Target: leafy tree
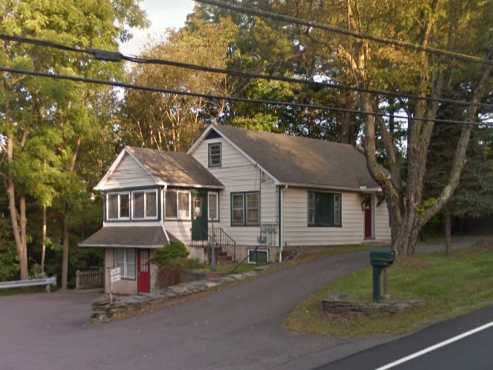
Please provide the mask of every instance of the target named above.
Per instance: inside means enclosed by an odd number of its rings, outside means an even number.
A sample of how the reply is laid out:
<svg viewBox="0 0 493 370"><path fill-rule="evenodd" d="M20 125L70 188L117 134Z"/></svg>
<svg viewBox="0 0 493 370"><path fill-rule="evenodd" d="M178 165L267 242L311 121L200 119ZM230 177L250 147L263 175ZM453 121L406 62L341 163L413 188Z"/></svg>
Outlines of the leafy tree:
<svg viewBox="0 0 493 370"><path fill-rule="evenodd" d="M486 99L490 89L492 67L447 60L425 52L415 52L362 39L343 37L318 29L291 24L287 25L247 16L237 16L235 20L240 26L240 36L235 45L243 52L239 54L244 67L285 75L322 79L370 88L405 91L421 96L441 97L448 91L447 86L468 86L466 98L472 102L457 118L473 122L479 117L478 103ZM471 133L473 126L463 126L454 152L450 174L439 195L431 199L424 198L423 191L429 145L441 104L407 99L403 97L398 99L400 110L410 118L404 145L396 140L401 134L402 125L373 115L343 116L332 115L335 125L326 125L327 119L300 118L296 113L291 121L284 122L279 125L289 131L295 126L300 133L311 133L310 125L346 133L325 135L330 138L357 137L360 123L363 129L360 135L364 145L369 169L384 191L391 217L392 242L394 250L400 255L413 254L418 236L424 225L445 206L458 185ZM477 0L465 2L456 0L375 1L370 0L320 1L263 1L245 0L244 6L257 7L328 24L358 32L405 41L422 46L455 50L492 59L493 51L491 29L493 22L493 3ZM396 103L369 93L308 92L304 89L294 95L305 102L332 101L350 108L359 106L363 112L388 111ZM201 11L207 19L214 20L230 14L226 11L205 7ZM292 112L289 107L282 110L284 115ZM267 52L269 44L273 53Z"/></svg>
<svg viewBox="0 0 493 370"><path fill-rule="evenodd" d="M82 155L81 148L94 133L92 129L95 124L101 129L103 117L95 110L104 106L101 102L104 96L114 94L110 89L4 73L1 82L3 87L0 91L0 136L5 137L6 149L0 153L1 172L8 195L10 219L20 265L21 280L28 277L28 253L27 208L28 202L35 202L43 208L51 206L55 200L64 204L62 221L65 226L62 287L66 287L68 266L68 219L74 206L75 193L80 194L82 188L87 188L89 184L77 176L77 163ZM8 0L0 3L0 32L57 41L71 45L95 48L116 48L118 40L129 39L128 27L145 25L143 14L134 0L75 1L69 0L62 2L56 0L38 1ZM87 57L75 57L64 52L22 44L4 42L0 50L0 62L6 66L91 77L106 78L118 77L122 72L121 65L100 62Z"/></svg>
<svg viewBox="0 0 493 370"><path fill-rule="evenodd" d="M120 132L124 141L129 144L176 151L187 149L203 126L203 120L211 119L212 116L221 115L223 104L200 98L196 99L172 95L154 94L132 90L126 91ZM148 57L166 59L216 67L224 67L227 59L229 44L236 31L234 24L227 18L220 21L219 25L207 23L200 19L190 18L187 26L177 31L169 31L165 42L151 48L143 54ZM228 94L228 89L225 76L214 74L195 73L174 67L151 65L138 65L133 68L130 77L133 83L148 86L161 86L188 91L198 91L211 94Z"/></svg>
<svg viewBox="0 0 493 370"><path fill-rule="evenodd" d="M442 211L447 253L451 245L451 236L452 218L466 218L477 219L493 214L493 138L490 128L478 127L473 130L467 153L467 164L464 169L457 189ZM446 183L452 166L450 160L453 156L453 151L459 138L461 129L459 126L453 126L449 124L437 123L429 150L429 159L425 183L425 196L430 199L439 196L441 190ZM441 114L441 117L453 117L457 116L458 107L451 107Z"/></svg>

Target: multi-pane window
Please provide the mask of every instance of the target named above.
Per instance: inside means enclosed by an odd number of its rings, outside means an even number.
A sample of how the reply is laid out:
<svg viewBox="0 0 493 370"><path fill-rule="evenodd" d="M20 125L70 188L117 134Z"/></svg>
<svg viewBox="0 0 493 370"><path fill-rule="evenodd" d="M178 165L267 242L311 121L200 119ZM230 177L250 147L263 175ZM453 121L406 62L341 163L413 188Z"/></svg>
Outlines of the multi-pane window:
<svg viewBox="0 0 493 370"><path fill-rule="evenodd" d="M136 276L136 256L135 249L131 248L125 249L127 248L114 248L113 251L113 267L119 267L122 279L135 280Z"/></svg>
<svg viewBox="0 0 493 370"><path fill-rule="evenodd" d="M177 218L177 192L173 190L168 189L166 192L166 208L165 215L166 213L166 218Z"/></svg>
<svg viewBox="0 0 493 370"><path fill-rule="evenodd" d="M210 221L218 221L219 219L218 195L218 193L216 192L209 192L208 195L208 216Z"/></svg>
<svg viewBox="0 0 493 370"><path fill-rule="evenodd" d="M208 145L208 167L221 167L222 163L222 156L221 143L212 143Z"/></svg>
<svg viewBox="0 0 493 370"><path fill-rule="evenodd" d="M189 220L190 218L190 204L191 193L188 191L180 191L169 189L166 192L166 218L170 219Z"/></svg>
<svg viewBox="0 0 493 370"><path fill-rule="evenodd" d="M244 194L242 193L231 194L231 224L234 226L240 226L244 225Z"/></svg>
<svg viewBox="0 0 493 370"><path fill-rule="evenodd" d="M253 193L247 193L245 194L246 200L246 224L249 225L258 225L259 223L259 194L260 193L257 192Z"/></svg>
<svg viewBox="0 0 493 370"><path fill-rule="evenodd" d="M112 220L117 220L121 219L124 220L129 219L130 215L130 193L109 193L107 196L107 219Z"/></svg>
<svg viewBox="0 0 493 370"><path fill-rule="evenodd" d="M260 221L260 192L244 192L240 193L231 193L231 226L255 226L259 225Z"/></svg>
<svg viewBox="0 0 493 370"><path fill-rule="evenodd" d="M340 193L320 192L316 192L308 191L308 226L324 226L333 227L342 225L342 214L341 207L342 209L341 195Z"/></svg>
<svg viewBox="0 0 493 370"><path fill-rule="evenodd" d="M141 191L132 193L133 198L132 211L132 215L134 219L157 219L157 190L151 191Z"/></svg>

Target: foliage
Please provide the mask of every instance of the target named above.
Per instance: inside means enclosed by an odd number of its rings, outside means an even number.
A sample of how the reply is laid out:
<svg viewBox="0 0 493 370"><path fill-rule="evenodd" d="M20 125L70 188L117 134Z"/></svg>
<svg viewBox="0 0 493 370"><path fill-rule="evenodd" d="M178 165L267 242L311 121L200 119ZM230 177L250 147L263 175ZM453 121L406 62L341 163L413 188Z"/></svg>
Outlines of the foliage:
<svg viewBox="0 0 493 370"><path fill-rule="evenodd" d="M10 245L6 247L0 248L0 281L16 280L18 272L19 272L19 268L15 246L10 243Z"/></svg>
<svg viewBox="0 0 493 370"><path fill-rule="evenodd" d="M493 214L493 137L490 129L477 126L472 133L471 141L467 153L467 163L462 174L459 186L448 204L447 209L452 216L462 218L479 218ZM456 143L460 134L460 128L438 123L435 128L432 143L429 150L429 158L425 186L426 196L430 199L437 197L446 184L451 168L451 159L454 153ZM459 113L455 112L458 108L444 111L441 117L448 118L457 117Z"/></svg>
<svg viewBox="0 0 493 370"><path fill-rule="evenodd" d="M34 209L48 208L48 219L55 219L53 234L61 235L60 228L64 223L69 224L69 230L80 224L80 218L88 208L91 189L113 158L116 143L112 117L117 104L115 91L110 88L5 73L1 75L0 104L0 136L13 146L13 155L10 159L5 150L0 151L0 173L12 184L16 194L16 201L27 199L29 216ZM146 25L145 17L136 0L66 0L28 1L8 0L0 3L0 32L54 41L73 46L107 49L116 49L119 41L128 40L131 36L128 31L129 27ZM63 51L12 42L4 42L0 48L0 63L9 67L105 79L120 78L123 74L122 65L102 62L88 56L75 56ZM26 252L27 246L21 240L18 249L22 266L27 264ZM29 221L27 234L37 232ZM20 204L10 208L10 212L16 212ZM37 246L38 240L28 237Z"/></svg>
<svg viewBox="0 0 493 370"><path fill-rule="evenodd" d="M204 122L211 121L223 111L223 103L201 98L191 98L174 95L154 94L140 91L128 90L125 94L122 110L122 118L120 130L122 138L127 144L174 151L186 151L203 127ZM166 35L166 41L151 47L144 52L144 56L222 68L226 66L230 42L236 32L236 27L227 17L215 25L193 17L188 20L187 26L177 31L169 30ZM217 95L229 95L225 75L206 73L198 73L174 67L151 65L138 65L133 68L129 76L132 82L140 85L168 87L173 89L198 92Z"/></svg>
<svg viewBox="0 0 493 370"><path fill-rule="evenodd" d="M152 259L153 263L155 263L160 266L169 265L174 265L181 264L184 259L186 259L189 253L186 247L182 242L178 241L172 241L169 245L159 249L154 252Z"/></svg>
<svg viewBox="0 0 493 370"><path fill-rule="evenodd" d="M389 269L389 289L393 299L420 299L425 301L425 306L403 313L373 317L354 317L347 320L335 320L326 316L321 310L320 300L334 294L345 294L353 299L365 301L371 300L372 288L371 268L365 269L330 284L298 306L291 312L285 324L290 330L342 337L357 337L373 335L394 335L414 331L433 322L454 317L491 304L493 300L493 278L490 272L493 261L493 248L475 247L469 250L455 251L448 258L442 254L424 255L414 257Z"/></svg>
<svg viewBox="0 0 493 370"><path fill-rule="evenodd" d="M12 240L11 235L11 231L9 223L0 211L0 281L9 280L13 280L17 279L17 275L19 271L19 268L15 244Z"/></svg>
<svg viewBox="0 0 493 370"><path fill-rule="evenodd" d="M231 84L237 93L243 96L278 99L363 110L367 112L385 112L430 120L402 120L369 115L295 109L294 107L251 107L244 104L231 104L224 121L239 122L256 128L251 119L261 113L263 122L275 123L275 127L281 131L356 144L359 140L365 149L370 171L384 191L391 215L392 236L394 249L400 254L413 254L416 241L422 227L445 205L450 193L446 188L432 202L423 197L423 183L429 143L437 111L441 104L429 104L402 97L386 98L372 94L272 82L245 81L241 78L231 78ZM487 78L478 84L483 75L491 79L491 68L470 63L462 63L386 44L337 35L323 30L248 16L232 16L239 29L238 36L233 42L230 66L257 72L385 90L403 91L422 96L456 96L459 89L448 89L444 87L462 87L462 99L485 98L491 88ZM241 3L246 7L260 8L345 29L419 45L455 50L483 57L492 47L493 3L479 0L470 1L392 0L377 1L371 0L323 1L246 0ZM463 127L463 140L458 142L457 160L447 182L453 190L456 186L458 175L462 170L462 149L468 145L468 129ZM212 23L232 14L228 11L204 5L196 11ZM478 111L473 106L465 108L455 119L476 120Z"/></svg>

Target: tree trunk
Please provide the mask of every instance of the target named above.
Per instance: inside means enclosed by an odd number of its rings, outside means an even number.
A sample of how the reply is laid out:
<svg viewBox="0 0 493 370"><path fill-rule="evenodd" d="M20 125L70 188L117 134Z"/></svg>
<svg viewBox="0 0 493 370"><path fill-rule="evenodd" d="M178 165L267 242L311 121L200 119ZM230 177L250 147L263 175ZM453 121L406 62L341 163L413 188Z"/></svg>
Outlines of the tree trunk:
<svg viewBox="0 0 493 370"><path fill-rule="evenodd" d="M62 268L62 289L67 289L68 281L69 255L69 236L70 238L69 229L69 206L66 202L65 207L65 211L63 217L63 245ZM75 172L76 162L77 161L81 143L81 138L77 137L74 153L71 159L69 171L73 174Z"/></svg>
<svg viewBox="0 0 493 370"><path fill-rule="evenodd" d="M42 229L41 250L41 271L43 275L45 272L45 265L46 249L47 229L47 211L46 206L43 206L42 211Z"/></svg>
<svg viewBox="0 0 493 370"><path fill-rule="evenodd" d="M8 197L10 218L11 218L12 231L16 245L17 253L19 261L20 277L21 280L28 279L28 267L27 248L26 227L27 223L26 216L26 210L25 197L20 197L20 210L17 210L15 185L13 181L10 177L7 177L6 182L6 188ZM13 162L13 141L11 137L7 137L7 160L9 164Z"/></svg>
<svg viewBox="0 0 493 370"><path fill-rule="evenodd" d="M62 289L67 289L68 283L68 278L69 256L69 237L68 216L64 214L63 223L63 245L62 268Z"/></svg>
<svg viewBox="0 0 493 370"><path fill-rule="evenodd" d="M443 214L444 227L445 245L445 252L448 257L450 253L452 240L451 241L452 232L451 227L452 229L452 222L451 215L450 211L446 208L445 207Z"/></svg>

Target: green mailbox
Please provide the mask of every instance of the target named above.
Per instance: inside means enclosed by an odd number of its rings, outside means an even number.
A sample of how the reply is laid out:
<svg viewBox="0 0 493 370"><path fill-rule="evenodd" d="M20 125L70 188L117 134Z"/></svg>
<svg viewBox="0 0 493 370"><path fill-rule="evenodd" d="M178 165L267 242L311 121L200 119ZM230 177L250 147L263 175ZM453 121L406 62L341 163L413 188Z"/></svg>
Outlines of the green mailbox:
<svg viewBox="0 0 493 370"><path fill-rule="evenodd" d="M373 270L373 298L374 302L380 301L381 297L381 274L384 269L392 265L395 259L395 253L390 250L382 250L378 251L370 251L370 262L372 266Z"/></svg>

